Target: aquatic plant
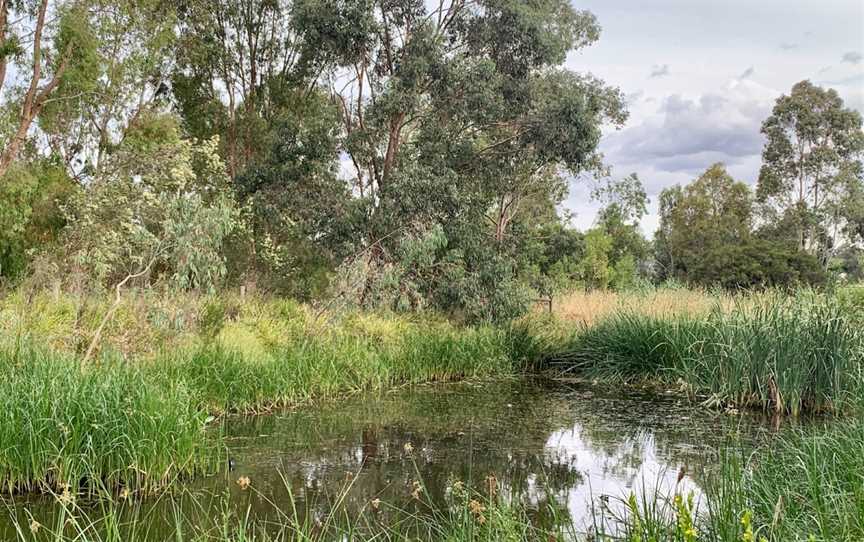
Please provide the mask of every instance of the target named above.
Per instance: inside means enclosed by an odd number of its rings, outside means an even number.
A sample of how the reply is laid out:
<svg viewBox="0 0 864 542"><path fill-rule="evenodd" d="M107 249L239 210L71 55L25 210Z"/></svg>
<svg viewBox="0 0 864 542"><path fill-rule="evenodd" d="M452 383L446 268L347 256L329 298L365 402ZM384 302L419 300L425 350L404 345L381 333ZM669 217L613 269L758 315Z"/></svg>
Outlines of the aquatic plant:
<svg viewBox="0 0 864 542"><path fill-rule="evenodd" d="M115 489L128 487L150 491L169 485L175 479L190 476L208 468L219 439L207 436L205 419L223 412L258 412L330 398L363 390L381 390L394 386L424 382L507 375L515 371L507 350L507 333L494 327L458 328L442 323L407 323L389 340L339 329L263 347L252 357L216 342L205 342L193 349L164 352L149 361L130 363L105 353L96 363L81 364L79 357L37 347L27 338L0 346L0 487L4 492L61 490L66 484L91 490L99 483Z"/></svg>
<svg viewBox="0 0 864 542"><path fill-rule="evenodd" d="M0 487L4 492L91 489L103 485L151 491L171 483L177 478L207 469L213 447L205 430L206 413L198 408L194 397L184 382L167 382L155 387L143 371L108 360L83 372L75 358L20 345L0 349Z"/></svg>
<svg viewBox="0 0 864 542"><path fill-rule="evenodd" d="M715 309L703 315L662 317L629 312L615 314L584 330L558 353L550 356L554 364L570 372L593 378L615 378L635 382L649 380L683 387L691 395L705 397L714 404L755 407L794 414L804 411L841 410L855 402L862 392L861 372L864 365L864 336L845 311L829 297L809 293L799 298L769 296L739 304L728 310Z"/></svg>

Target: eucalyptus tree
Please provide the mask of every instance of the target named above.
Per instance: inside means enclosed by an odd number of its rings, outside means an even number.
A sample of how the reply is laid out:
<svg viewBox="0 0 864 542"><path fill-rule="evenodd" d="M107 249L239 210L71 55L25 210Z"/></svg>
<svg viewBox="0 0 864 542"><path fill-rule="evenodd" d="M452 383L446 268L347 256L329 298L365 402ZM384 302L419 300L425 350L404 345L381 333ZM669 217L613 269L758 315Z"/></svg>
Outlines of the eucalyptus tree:
<svg viewBox="0 0 864 542"><path fill-rule="evenodd" d="M172 80L173 94L187 130L191 135L201 138L220 135L225 146L224 154L232 179L241 172L245 166L267 150L270 122L277 116L281 106L299 86L302 90L310 90L309 84L297 83L297 70L300 54L290 19L291 3L286 0L178 0L179 34Z"/></svg>
<svg viewBox="0 0 864 542"><path fill-rule="evenodd" d="M793 223L798 249L815 255L826 267L832 254L844 238L853 240L862 238L864 231L864 168L861 163L864 152L864 136L861 113L846 107L835 90L818 87L806 80L795 84L790 94L779 97L771 115L763 122L762 131L767 139L762 153L763 165L758 179L757 198L766 204L769 220L775 221L787 216Z"/></svg>
<svg viewBox="0 0 864 542"><path fill-rule="evenodd" d="M295 5L295 27L304 39L305 62L323 70L332 93L342 107L342 120L357 193L378 203L386 198L400 167L429 167L444 176L451 172L492 194L499 192L506 208L532 182L548 182L552 167L562 165L578 172L593 162L602 122L623 122L624 114L619 93L590 77L580 76L559 68L568 52L596 41L600 30L592 14L576 11L565 0L547 0L532 3L452 0L432 4L417 0L338 2L299 0Z"/></svg>
<svg viewBox="0 0 864 542"><path fill-rule="evenodd" d="M596 150L603 124L620 124L626 118L620 93L595 78L571 72L561 67L569 52L596 41L600 29L591 13L576 11L566 0L543 0L538 2L445 0L431 3L420 0L346 1L298 0L293 7L294 27L302 41L302 65L307 72L320 73L341 109L345 153L352 169L353 191L368 204L364 242L372 260L387 261L388 252L396 253L402 234L420 235L440 224L447 242L438 244L441 258L457 258L439 269L462 269L460 276L485 282L466 284L465 291L480 292L508 282L515 270L508 232L515 219L540 195L559 201L566 187L566 174L576 174L601 164Z"/></svg>
<svg viewBox="0 0 864 542"><path fill-rule="evenodd" d="M83 2L68 1L32 0L13 1L3 0L0 4L0 89L7 107L13 108L11 125L5 134L0 153L0 180L2 178L30 140L31 126L49 102L58 99L70 82L79 78L89 70L95 45L83 12L86 6ZM7 77L12 72L17 77L7 86Z"/></svg>

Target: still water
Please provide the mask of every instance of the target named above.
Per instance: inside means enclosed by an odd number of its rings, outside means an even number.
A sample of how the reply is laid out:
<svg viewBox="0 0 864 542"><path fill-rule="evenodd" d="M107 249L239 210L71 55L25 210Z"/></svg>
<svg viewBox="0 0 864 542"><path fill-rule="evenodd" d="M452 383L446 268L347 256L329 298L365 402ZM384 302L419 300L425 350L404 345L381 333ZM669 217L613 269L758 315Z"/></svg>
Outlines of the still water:
<svg viewBox="0 0 864 542"><path fill-rule="evenodd" d="M717 465L719 448L733 440L747 449L775 431L757 416L726 414L696 407L678 396L601 388L559 381L523 380L421 386L379 394L361 394L336 402L296 411L253 417L227 417L219 429L226 435L225 472L190 482L179 495L164 496L133 506L138 538L166 540L179 512L190 523L212 524L215 518L229 514L247 515L261 521L278 520L282 514L307 516L313 520L322 518L335 500L342 499L344 510L358 510L376 499L390 507L409 506L421 481L425 500L442 503L449 488L457 481L482 489L491 475L508 496L526 503L535 522L551 522L549 508L557 509L556 516L588 530L593 505L656 487L693 493L698 497L706 474ZM16 539L7 516L30 514L45 526L56 522L57 509L45 498L18 499L0 519L0 540Z"/></svg>

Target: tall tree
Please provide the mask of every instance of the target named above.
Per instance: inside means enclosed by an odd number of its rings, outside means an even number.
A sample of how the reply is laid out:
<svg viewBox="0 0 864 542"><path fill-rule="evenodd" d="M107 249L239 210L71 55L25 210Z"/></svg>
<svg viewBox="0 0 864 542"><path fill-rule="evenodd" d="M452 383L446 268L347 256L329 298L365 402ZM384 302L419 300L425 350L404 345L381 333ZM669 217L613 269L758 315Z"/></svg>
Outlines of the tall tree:
<svg viewBox="0 0 864 542"><path fill-rule="evenodd" d="M106 157L117 149L131 128L145 121L145 117L156 110L167 111L169 94L167 74L170 70L175 39L176 15L171 4L160 0L88 0L78 14L77 24L86 28L89 37L86 62L79 62L64 75L64 84L39 116L39 128L44 133L48 148L65 163L70 174L82 183L98 174L98 169Z"/></svg>
<svg viewBox="0 0 864 542"><path fill-rule="evenodd" d="M302 0L295 7L295 26L303 38L305 51L314 51L325 71L332 92L341 105L347 151L355 171L356 191L377 204L396 193L387 194L401 165L410 162L428 170L456 174L462 179L475 181L478 189L488 189L487 203L495 202L495 223L499 239L520 199L554 178L554 166L565 165L576 172L592 164L602 121L622 122L625 115L619 93L596 80L556 69L570 50L592 43L600 32L592 15L573 10L568 1L550 0L534 3L451 0L430 5L414 0L392 0L381 2L326 2Z"/></svg>
<svg viewBox="0 0 864 542"><path fill-rule="evenodd" d="M83 3L40 0L15 4L5 1L0 4L0 76L5 80L9 59L14 58L19 51L29 50L29 55L21 55L26 61L15 64L15 69L22 82L20 106L15 116L13 132L4 143L0 158L0 179L4 176L27 142L31 126L36 118L61 87L67 74L76 68L85 66L93 45L82 11L86 7ZM0 87L6 82L0 79ZM49 7L52 15L49 19Z"/></svg>
<svg viewBox="0 0 864 542"><path fill-rule="evenodd" d="M299 51L289 17L290 4L284 0L180 0L177 4L180 37L177 46L176 65L172 77L173 91L188 131L198 138L220 135L225 147L224 152L230 176L235 177L251 161L266 152L269 121L280 102L281 93L294 76L299 58Z"/></svg>
<svg viewBox="0 0 864 542"><path fill-rule="evenodd" d="M787 215L793 220L799 249L816 255L826 267L833 251L843 235L858 235L862 228L859 222L864 218L861 197L864 170L861 159L864 152L864 137L861 114L845 107L836 90L819 88L806 80L796 84L789 95L780 96L770 116L763 123L762 132L767 138L762 154L763 166L760 172L757 190L757 199L768 204L771 220L777 220L779 215Z"/></svg>
<svg viewBox="0 0 864 542"><path fill-rule="evenodd" d="M354 192L367 202L365 235L370 277L400 250L402 236L421 239L430 230L440 231L443 240L435 264L452 271L432 295L458 306L464 299L481 311L459 306L460 313L488 313L488 307L502 306L500 292L506 285L516 285L519 265L512 249L519 244L510 233L522 214L539 200L559 201L566 186L565 175L599 167L600 159L596 151L603 123L620 124L626 116L620 93L594 78L579 75L560 68L568 52L596 41L600 29L591 13L576 11L567 0L543 0L536 2L447 0L431 3L416 0L346 1L297 0L294 7L294 26L303 43L303 64L321 70L332 95L341 106L346 155L354 171ZM371 282L360 297L366 299Z"/></svg>
<svg viewBox="0 0 864 542"><path fill-rule="evenodd" d="M744 243L750 237L752 224L752 195L746 184L733 180L722 164L715 164L693 182L685 187L675 186L664 190L660 197L660 228L655 237L658 250L658 263L663 269L665 275L698 282L702 281L706 254L724 246Z"/></svg>

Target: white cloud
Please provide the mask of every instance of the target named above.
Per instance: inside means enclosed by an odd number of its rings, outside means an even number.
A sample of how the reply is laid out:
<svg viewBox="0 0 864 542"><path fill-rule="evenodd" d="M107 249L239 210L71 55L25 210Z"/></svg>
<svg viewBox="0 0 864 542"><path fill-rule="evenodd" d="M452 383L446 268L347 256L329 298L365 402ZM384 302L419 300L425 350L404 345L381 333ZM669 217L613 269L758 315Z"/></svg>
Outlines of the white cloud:
<svg viewBox="0 0 864 542"><path fill-rule="evenodd" d="M774 100L779 93L748 80L730 82L722 92L711 92L690 98L675 94L668 96L652 114L620 131L607 136L601 145L610 163L634 167L649 165L659 171L692 173L706 168L718 160L731 164L761 152L762 140L760 129L763 119L769 114Z"/></svg>

